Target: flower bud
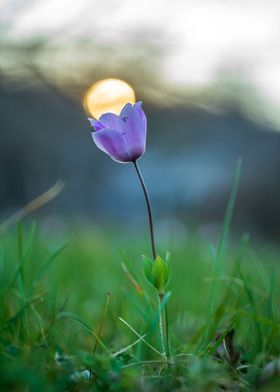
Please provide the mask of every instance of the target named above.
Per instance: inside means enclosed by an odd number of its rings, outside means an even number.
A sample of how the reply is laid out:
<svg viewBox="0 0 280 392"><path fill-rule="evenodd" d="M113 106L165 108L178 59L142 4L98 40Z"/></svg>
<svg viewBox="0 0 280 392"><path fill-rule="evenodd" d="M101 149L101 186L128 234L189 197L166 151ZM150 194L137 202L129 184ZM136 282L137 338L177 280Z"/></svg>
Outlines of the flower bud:
<svg viewBox="0 0 280 392"><path fill-rule="evenodd" d="M160 293L164 293L166 288L170 282L171 276L171 270L169 262L165 260L159 256L153 261L146 256L142 256L143 264L143 273L147 281Z"/></svg>

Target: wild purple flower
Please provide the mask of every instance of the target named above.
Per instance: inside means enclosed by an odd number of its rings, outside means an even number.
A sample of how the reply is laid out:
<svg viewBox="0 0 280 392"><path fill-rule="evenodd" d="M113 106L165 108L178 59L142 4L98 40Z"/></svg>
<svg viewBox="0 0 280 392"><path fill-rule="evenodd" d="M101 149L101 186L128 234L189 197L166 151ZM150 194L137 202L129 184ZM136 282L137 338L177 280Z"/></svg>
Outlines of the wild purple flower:
<svg viewBox="0 0 280 392"><path fill-rule="evenodd" d="M165 301L166 296L165 290L170 278L170 267L168 263L157 254L154 233L151 205L147 189L137 161L145 152L147 124L146 116L142 109L142 103L138 102L133 105L127 103L122 110L119 116L112 113L106 113L101 116L99 120L88 118L94 130L92 134L93 139L98 148L107 154L114 160L118 162L125 163L131 162L135 169L143 191L146 203L148 215L153 261L146 257L143 258L143 268L144 274L149 283L152 284L157 291L159 300L159 326L163 355L168 360L170 353L170 349L167 318L167 309ZM166 325L165 328L166 337L164 338L163 331L162 310L164 308Z"/></svg>
<svg viewBox="0 0 280 392"><path fill-rule="evenodd" d="M133 105L129 103L125 105L120 114L106 113L101 116L99 120L88 118L94 130L92 133L92 137L97 147L110 156L114 160L122 163L135 162L145 153L146 140L147 122L145 114L142 108L142 102L138 102Z"/></svg>

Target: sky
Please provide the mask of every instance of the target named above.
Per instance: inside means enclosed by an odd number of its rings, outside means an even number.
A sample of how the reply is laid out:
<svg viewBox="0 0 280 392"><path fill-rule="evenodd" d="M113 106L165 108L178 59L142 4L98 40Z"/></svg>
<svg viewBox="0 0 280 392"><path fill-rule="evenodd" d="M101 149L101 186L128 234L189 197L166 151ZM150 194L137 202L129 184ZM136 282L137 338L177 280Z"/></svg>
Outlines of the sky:
<svg viewBox="0 0 280 392"><path fill-rule="evenodd" d="M95 41L116 46L123 46L128 42L135 40L136 45L140 42L147 42L156 48L164 48L158 71L162 78L177 87L188 86L195 88L207 85L225 68L235 70L241 74L260 91L263 97L278 108L280 101L280 0L143 0L139 1L127 0L33 0L0 0L1 24L4 28L5 39L15 42L23 42L36 37L47 36L59 43L69 44L73 38L88 38L93 37Z"/></svg>

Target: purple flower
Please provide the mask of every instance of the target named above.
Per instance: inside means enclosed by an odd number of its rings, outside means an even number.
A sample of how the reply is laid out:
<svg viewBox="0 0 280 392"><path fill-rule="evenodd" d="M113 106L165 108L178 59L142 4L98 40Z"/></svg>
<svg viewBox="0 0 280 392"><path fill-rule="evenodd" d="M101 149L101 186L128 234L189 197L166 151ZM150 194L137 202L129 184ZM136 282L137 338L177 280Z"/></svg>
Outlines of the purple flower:
<svg viewBox="0 0 280 392"><path fill-rule="evenodd" d="M99 120L88 118L94 130L92 133L92 137L97 147L110 156L115 161L123 163L134 162L142 156L145 152L146 138L147 122L145 114L141 106L143 102L138 102L133 105L129 103L124 106L119 116L112 113L106 113L101 116Z"/></svg>

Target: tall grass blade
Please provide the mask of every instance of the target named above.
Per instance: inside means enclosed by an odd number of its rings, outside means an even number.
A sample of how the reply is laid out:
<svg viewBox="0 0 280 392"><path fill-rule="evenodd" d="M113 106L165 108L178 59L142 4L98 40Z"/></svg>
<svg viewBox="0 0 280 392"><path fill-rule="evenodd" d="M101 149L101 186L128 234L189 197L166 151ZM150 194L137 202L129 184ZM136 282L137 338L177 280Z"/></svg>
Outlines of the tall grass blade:
<svg viewBox="0 0 280 392"><path fill-rule="evenodd" d="M104 325L104 324L108 309L110 300L110 293L108 292L106 297L106 301L102 317L99 329L97 335L99 339L98 340L96 339L95 345L93 351L95 353L101 336Z"/></svg>
<svg viewBox="0 0 280 392"><path fill-rule="evenodd" d="M4 234L8 231L19 222L23 219L55 198L63 189L65 185L63 181L59 180L50 188L45 192L40 195L27 204L12 215L6 220L0 224L0 236Z"/></svg>
<svg viewBox="0 0 280 392"><path fill-rule="evenodd" d="M208 320L214 320L214 316L217 302L217 294L219 289L220 283L220 279L223 274L223 266L222 259L231 221L232 219L234 209L240 177L242 165L242 161L240 157L237 162L236 168L234 176L230 195L226 210L225 216L222 228L221 234L216 253L215 263L214 270L214 277L211 289L209 305ZM208 337L210 337L213 332L213 322L211 322Z"/></svg>

